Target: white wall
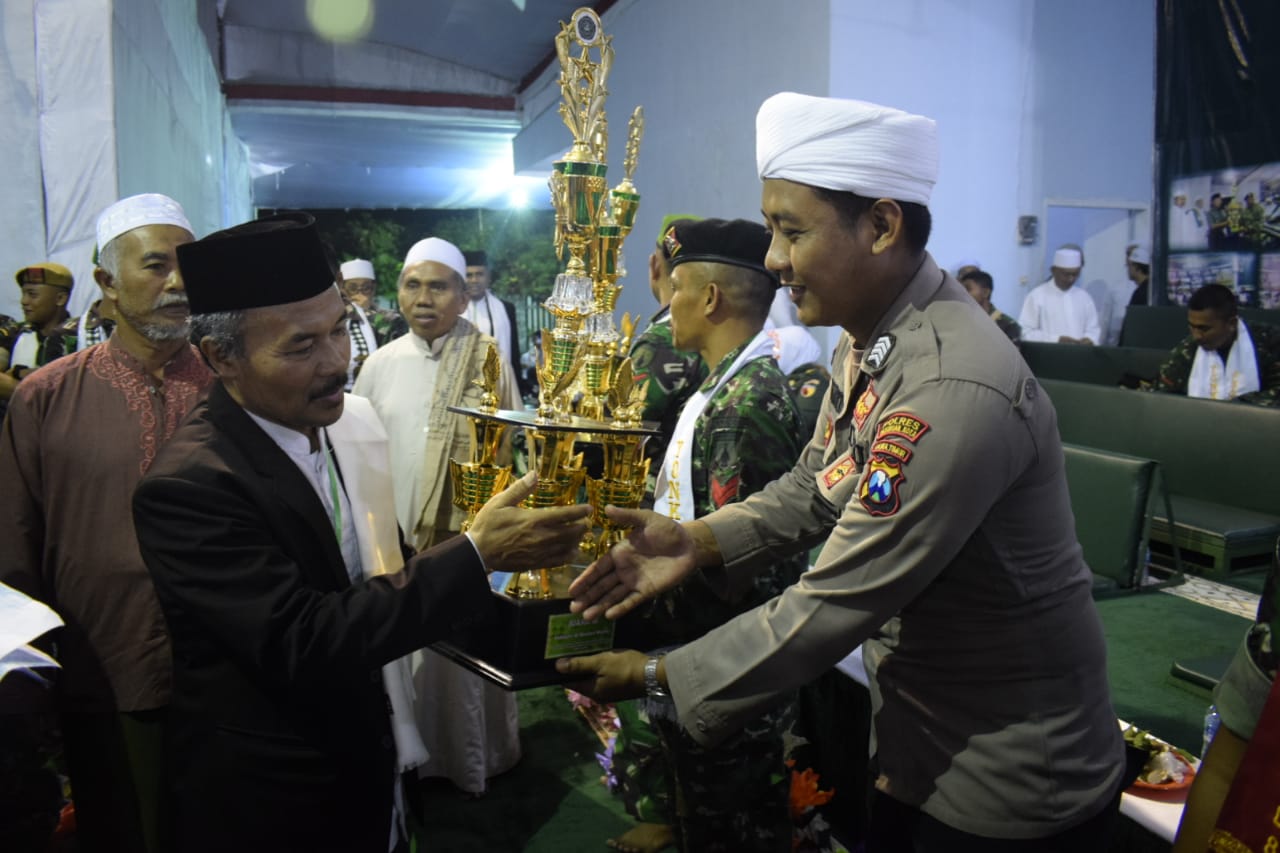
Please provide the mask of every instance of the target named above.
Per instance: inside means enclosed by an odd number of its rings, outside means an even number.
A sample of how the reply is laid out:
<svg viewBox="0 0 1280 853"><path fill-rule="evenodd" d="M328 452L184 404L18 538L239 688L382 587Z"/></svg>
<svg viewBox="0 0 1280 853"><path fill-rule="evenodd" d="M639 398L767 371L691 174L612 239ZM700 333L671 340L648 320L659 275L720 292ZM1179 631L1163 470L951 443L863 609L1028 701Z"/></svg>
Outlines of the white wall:
<svg viewBox="0 0 1280 853"><path fill-rule="evenodd" d="M930 204L934 228L928 247L938 264L953 270L963 261L975 261L995 279L994 302L1006 310L1017 311L1016 283L1020 274L1016 250L1016 226L1022 177L1018 156L1030 97L1028 78L1032 61L1030 43L1033 5L1022 0L935 0L928 2L873 3L862 0L832 0L830 95L871 101L926 115L938 121L940 173Z"/></svg>
<svg viewBox="0 0 1280 853"><path fill-rule="evenodd" d="M760 188L755 169L754 119L761 101L780 90L826 94L828 0L700 0L694 4L675 0L622 0L603 17L605 33L614 35L615 60L609 80L610 186L621 180L627 119L636 104L644 105L646 127L635 178L642 199L635 229L623 247L630 273L618 303L618 317L624 311L647 318L656 308L647 285L646 263L664 215L673 212L759 221ZM516 141L516 170L550 170L550 161L566 152L573 139L556 112L558 66L554 65L526 95L530 121Z"/></svg>
<svg viewBox="0 0 1280 853"><path fill-rule="evenodd" d="M0 151L4 152L4 168L0 168L0 234L5 235L0 241L0 313L20 318L19 291L12 277L14 272L31 262L44 259L45 233L40 161L34 0L5 0L0 6L0 102L4 106L4 120L0 122Z"/></svg>
<svg viewBox="0 0 1280 853"><path fill-rule="evenodd" d="M1048 200L1148 205L1151 199L1155 5L1147 0L919 0L886 4L859 0L832 0L830 95L876 101L933 117L939 122L940 176L930 205L935 227L929 249L940 264L953 269L963 260L977 260L995 279L994 303L1016 316L1027 289L1040 281L1047 248L1043 237L1028 248L1017 243L1016 226L1018 215L1038 215L1043 230Z"/></svg>

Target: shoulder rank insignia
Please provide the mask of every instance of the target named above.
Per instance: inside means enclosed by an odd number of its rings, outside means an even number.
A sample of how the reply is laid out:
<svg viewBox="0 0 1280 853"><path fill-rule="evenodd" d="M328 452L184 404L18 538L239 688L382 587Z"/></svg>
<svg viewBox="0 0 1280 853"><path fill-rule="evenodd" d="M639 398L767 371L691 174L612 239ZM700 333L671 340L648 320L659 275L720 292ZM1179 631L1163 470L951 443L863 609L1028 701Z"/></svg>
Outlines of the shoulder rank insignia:
<svg viewBox="0 0 1280 853"><path fill-rule="evenodd" d="M863 361L870 370L878 370L884 365L895 343L895 339L893 335L887 333L879 336L866 353Z"/></svg>
<svg viewBox="0 0 1280 853"><path fill-rule="evenodd" d="M861 429L871 412L878 403L879 399L872 381L857 399L854 410L853 417L857 429Z"/></svg>
<svg viewBox="0 0 1280 853"><path fill-rule="evenodd" d="M900 507L899 484L905 480L900 463L891 457L874 454L869 463L859 490L860 502L870 515L882 517L894 515Z"/></svg>

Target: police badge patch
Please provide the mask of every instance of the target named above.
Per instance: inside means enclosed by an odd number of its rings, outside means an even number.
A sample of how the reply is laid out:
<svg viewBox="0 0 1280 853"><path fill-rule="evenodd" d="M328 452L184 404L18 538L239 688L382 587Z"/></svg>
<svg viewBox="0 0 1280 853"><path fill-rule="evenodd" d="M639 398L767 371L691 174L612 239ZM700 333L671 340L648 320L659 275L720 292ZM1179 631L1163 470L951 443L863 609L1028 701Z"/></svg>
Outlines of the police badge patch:
<svg viewBox="0 0 1280 853"><path fill-rule="evenodd" d="M859 490L860 502L870 515L878 517L890 516L896 513L900 507L899 486L905 479L901 465L894 459L884 456L873 456L869 463Z"/></svg>

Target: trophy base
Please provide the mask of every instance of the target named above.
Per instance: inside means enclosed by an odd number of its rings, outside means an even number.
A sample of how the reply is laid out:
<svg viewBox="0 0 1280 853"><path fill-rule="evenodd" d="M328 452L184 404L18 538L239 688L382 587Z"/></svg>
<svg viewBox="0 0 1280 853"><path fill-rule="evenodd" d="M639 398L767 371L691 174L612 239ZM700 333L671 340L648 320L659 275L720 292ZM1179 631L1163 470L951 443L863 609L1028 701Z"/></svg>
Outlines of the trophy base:
<svg viewBox="0 0 1280 853"><path fill-rule="evenodd" d="M518 690L564 683L574 680L557 672L554 666L556 658L590 654L615 648L647 648L641 631L637 630L638 621L627 618L612 622L601 619L591 624L569 612L569 599L563 596L543 599L516 598L506 593L506 582L512 576L494 573L490 585L500 587L493 592L494 620L483 631L433 644L432 649L467 669L507 690ZM562 567L552 571L552 594L561 593L582 567Z"/></svg>

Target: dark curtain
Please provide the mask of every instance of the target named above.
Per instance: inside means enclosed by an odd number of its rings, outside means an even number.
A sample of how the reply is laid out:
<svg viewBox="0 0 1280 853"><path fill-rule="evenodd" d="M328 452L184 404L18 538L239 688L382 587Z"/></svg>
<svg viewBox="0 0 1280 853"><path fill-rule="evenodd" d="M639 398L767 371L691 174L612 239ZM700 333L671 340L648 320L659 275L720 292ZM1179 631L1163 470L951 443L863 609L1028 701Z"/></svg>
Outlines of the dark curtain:
<svg viewBox="0 0 1280 853"><path fill-rule="evenodd" d="M1266 253L1280 253L1280 3L1275 0L1158 0L1157 58L1155 238L1153 270L1154 304L1185 301L1187 270L1195 271L1191 284L1234 277L1242 304L1261 305L1257 290L1266 269L1280 270L1280 256L1267 262ZM1226 212L1209 216L1212 194L1230 186L1235 175L1263 182L1252 203L1264 210L1247 209L1242 188L1231 212L1232 224L1223 223ZM1203 245L1194 237L1179 238L1179 217L1204 222ZM1178 207L1173 196L1178 187L1194 188ZM1187 210L1203 197L1207 208L1198 212ZM1217 219L1219 228L1209 231L1211 219ZM1223 272L1224 264L1235 272Z"/></svg>

